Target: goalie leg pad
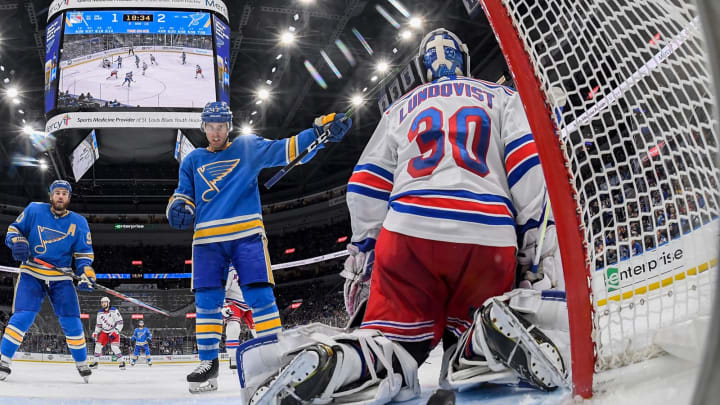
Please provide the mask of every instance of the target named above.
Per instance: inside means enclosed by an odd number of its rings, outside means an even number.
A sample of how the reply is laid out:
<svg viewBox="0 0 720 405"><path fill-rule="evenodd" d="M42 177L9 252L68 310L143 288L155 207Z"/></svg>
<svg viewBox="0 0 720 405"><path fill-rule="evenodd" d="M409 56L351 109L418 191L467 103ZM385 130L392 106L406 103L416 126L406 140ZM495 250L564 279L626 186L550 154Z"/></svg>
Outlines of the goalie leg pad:
<svg viewBox="0 0 720 405"><path fill-rule="evenodd" d="M238 374L244 404L249 403L249 399L262 384L290 362L294 355L316 342L310 335L318 334L332 336L343 333L342 329L331 327L317 323L297 327L286 331L249 340L239 345L236 355Z"/></svg>
<svg viewBox="0 0 720 405"><path fill-rule="evenodd" d="M550 391L561 385L566 385L567 374L563 360L559 350L552 340L535 325L531 323L514 310L507 306L508 297L490 298L476 314L474 340L481 346L486 354L491 353L488 360L492 357L517 373L520 378L537 388L546 391Z"/></svg>
<svg viewBox="0 0 720 405"><path fill-rule="evenodd" d="M327 403L334 401L345 403L386 403L392 400L405 401L418 395L420 391L417 376L417 363L409 353L376 330L357 330L350 334L337 334L331 335L318 332L314 332L307 336L309 344L300 352L288 353L290 361L285 361L281 371L273 375L261 384L253 393L250 403L256 405L262 405L288 401ZM393 370L393 364L399 364L399 370Z"/></svg>

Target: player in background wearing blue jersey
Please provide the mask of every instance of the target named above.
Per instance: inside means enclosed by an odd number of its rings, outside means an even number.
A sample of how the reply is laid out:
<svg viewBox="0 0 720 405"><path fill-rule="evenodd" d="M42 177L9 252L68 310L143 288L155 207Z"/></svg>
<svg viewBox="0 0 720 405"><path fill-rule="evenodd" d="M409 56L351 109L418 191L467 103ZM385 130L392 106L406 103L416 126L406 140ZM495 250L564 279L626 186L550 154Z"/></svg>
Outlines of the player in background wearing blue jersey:
<svg viewBox="0 0 720 405"><path fill-rule="evenodd" d="M12 251L13 259L21 261L20 272L15 288L13 312L0 343L0 381L5 379L10 373L11 360L40 309L45 296L49 296L55 313L66 337L66 341L81 377L87 382L92 372L86 363L87 353L77 294L71 278L60 271L34 261L35 258L56 267L69 268L75 260L75 274L82 278L77 287L80 291L92 291L95 281L95 273L91 265L94 258L89 227L86 219L80 215L68 210L72 191L70 184L63 180L55 180L50 187L50 203L31 202L8 228L5 243Z"/></svg>
<svg viewBox="0 0 720 405"><path fill-rule="evenodd" d="M140 320L138 323L138 326L134 331L131 341L135 341L135 345L134 354L131 362L131 366L134 366L139 356L140 349L143 349L146 360L148 366L152 366L149 345L152 335L149 329L144 326L144 321Z"/></svg>
<svg viewBox="0 0 720 405"><path fill-rule="evenodd" d="M166 212L170 225L178 229L188 229L194 222L192 284L196 300L196 332L200 364L187 378L192 393L217 390L218 354L223 325L222 309L225 296L224 286L229 263L238 269L239 283L245 300L252 310L257 336L273 335L282 329L278 311L272 288L274 284L262 219L257 177L262 168L285 165L293 160L325 130L330 130L330 142L339 142L351 126L351 120L343 114L330 114L315 119L313 127L287 139L270 140L254 135L242 135L231 141L228 136L232 128L232 114L226 102L209 102L203 110L201 128L205 133L209 144L208 148L199 148L190 153L180 164L178 186L170 199ZM314 156L314 151L302 160L306 162Z"/></svg>

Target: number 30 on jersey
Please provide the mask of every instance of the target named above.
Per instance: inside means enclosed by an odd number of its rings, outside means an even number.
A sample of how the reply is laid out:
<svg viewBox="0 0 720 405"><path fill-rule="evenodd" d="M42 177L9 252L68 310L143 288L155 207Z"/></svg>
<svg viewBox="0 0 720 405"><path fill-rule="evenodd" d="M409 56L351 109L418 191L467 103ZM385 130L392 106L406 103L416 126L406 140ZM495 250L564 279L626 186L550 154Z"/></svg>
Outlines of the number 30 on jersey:
<svg viewBox="0 0 720 405"><path fill-rule="evenodd" d="M466 106L459 109L449 118L447 131L444 127L443 113L439 109L431 107L419 113L412 122L408 136L409 142L416 142L420 151L420 155L411 159L408 165L408 172L414 178L431 175L445 156L445 137L448 136L452 150L452 156L458 166L482 177L486 176L489 172L486 162L486 158L490 140L491 122L489 115L483 108L474 106ZM469 133L471 123L475 123L473 132ZM467 145L470 139L471 144Z"/></svg>

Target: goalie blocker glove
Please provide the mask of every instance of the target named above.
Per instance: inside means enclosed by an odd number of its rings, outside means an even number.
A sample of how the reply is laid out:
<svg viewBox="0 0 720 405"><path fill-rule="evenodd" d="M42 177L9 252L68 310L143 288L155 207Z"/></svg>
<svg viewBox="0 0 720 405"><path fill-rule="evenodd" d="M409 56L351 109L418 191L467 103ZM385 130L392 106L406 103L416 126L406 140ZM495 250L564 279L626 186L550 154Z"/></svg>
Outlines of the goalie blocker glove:
<svg viewBox="0 0 720 405"><path fill-rule="evenodd" d="M344 298L346 310L349 316L353 317L361 306L368 298L369 294L370 284L375 255L374 251L375 239L369 238L359 244L352 243L347 245L348 257L344 263L344 267L340 274L345 279L344 286Z"/></svg>

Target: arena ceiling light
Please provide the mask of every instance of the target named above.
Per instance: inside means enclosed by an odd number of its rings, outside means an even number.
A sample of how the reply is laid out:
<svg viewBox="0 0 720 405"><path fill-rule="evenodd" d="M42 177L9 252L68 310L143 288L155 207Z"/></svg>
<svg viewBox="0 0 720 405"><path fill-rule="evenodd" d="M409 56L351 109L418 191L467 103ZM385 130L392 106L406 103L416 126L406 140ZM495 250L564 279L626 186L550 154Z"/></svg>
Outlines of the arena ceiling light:
<svg viewBox="0 0 720 405"><path fill-rule="evenodd" d="M7 97L11 98L12 99L16 98L19 94L19 93L18 89L14 87L11 87L7 89L6 92Z"/></svg>
<svg viewBox="0 0 720 405"><path fill-rule="evenodd" d="M423 24L423 22L422 18L416 16L409 18L409 23L410 27L417 29L421 28Z"/></svg>
<svg viewBox="0 0 720 405"><path fill-rule="evenodd" d="M39 166L41 170L46 170L48 169L48 165L46 161L44 160L40 160L39 162L40 166Z"/></svg>
<svg viewBox="0 0 720 405"><path fill-rule="evenodd" d="M293 44L295 40L295 34L289 31L286 31L281 34L280 41L281 44L287 46Z"/></svg>
<svg viewBox="0 0 720 405"><path fill-rule="evenodd" d="M34 129L29 125L25 125L23 128L23 133L28 134L26 135L31 135L34 131Z"/></svg>
<svg viewBox="0 0 720 405"><path fill-rule="evenodd" d="M389 64L385 61L379 61L376 66L376 70L380 73L384 73L388 71L389 68Z"/></svg>
<svg viewBox="0 0 720 405"><path fill-rule="evenodd" d="M411 31L407 29L400 31L400 37L401 39L406 41L412 39L413 35Z"/></svg>
<svg viewBox="0 0 720 405"><path fill-rule="evenodd" d="M364 98L359 94L356 94L351 97L351 102L353 106L357 107L361 106L364 102Z"/></svg>
<svg viewBox="0 0 720 405"><path fill-rule="evenodd" d="M302 4L311 4L315 1L313 0L297 0Z"/></svg>
<svg viewBox="0 0 720 405"><path fill-rule="evenodd" d="M264 88L260 88L257 92L257 95L258 99L263 100L269 99L270 93L269 89L262 87Z"/></svg>
<svg viewBox="0 0 720 405"><path fill-rule="evenodd" d="M253 129L252 128L249 124L246 124L241 127L241 134L246 135L252 134L253 133Z"/></svg>

